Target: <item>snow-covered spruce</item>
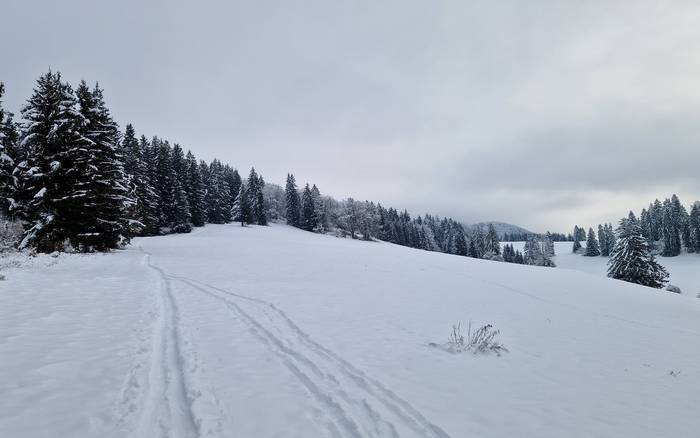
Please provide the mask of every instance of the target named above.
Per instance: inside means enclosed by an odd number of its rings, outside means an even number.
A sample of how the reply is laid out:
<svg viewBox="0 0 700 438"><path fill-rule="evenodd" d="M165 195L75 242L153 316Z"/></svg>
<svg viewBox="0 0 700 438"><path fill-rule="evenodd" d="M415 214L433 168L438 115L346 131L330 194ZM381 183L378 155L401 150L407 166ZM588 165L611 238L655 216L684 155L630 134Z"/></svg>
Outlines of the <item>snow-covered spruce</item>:
<svg viewBox="0 0 700 438"><path fill-rule="evenodd" d="M647 241L643 236L639 222L631 211L627 218L621 220L617 231L618 239L609 262L608 276L612 278L655 288L662 288L666 282L669 273L656 261L654 256L649 249Z"/></svg>

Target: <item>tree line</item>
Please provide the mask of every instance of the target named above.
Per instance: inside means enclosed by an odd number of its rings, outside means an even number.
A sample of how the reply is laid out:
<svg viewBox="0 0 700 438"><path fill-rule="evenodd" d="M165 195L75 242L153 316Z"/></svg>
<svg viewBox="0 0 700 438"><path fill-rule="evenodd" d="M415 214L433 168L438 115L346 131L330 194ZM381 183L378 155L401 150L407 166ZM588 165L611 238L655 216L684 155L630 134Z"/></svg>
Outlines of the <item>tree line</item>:
<svg viewBox="0 0 700 438"><path fill-rule="evenodd" d="M285 211L278 216L284 216L287 224L308 231L324 233L334 233L356 239L371 240L376 239L413 248L475 258L514 263L544 266L554 266L551 258L554 254L553 238L551 233L542 236L536 235L527 235L531 245L526 247L524 253L514 249L512 245L505 245L502 249L499 236L493 224L489 224L486 228L476 227L469 229L460 222L448 217L440 217L428 214L412 217L406 210L402 211L369 201L358 201L352 198L339 201L329 196L323 196L315 184L306 184L300 191L294 175L290 173L287 177L284 193Z"/></svg>
<svg viewBox="0 0 700 438"><path fill-rule="evenodd" d="M668 281L668 272L656 260L655 256L672 257L680 255L684 250L688 253L700 253L700 203L696 202L690 206L690 213L675 194L662 202L657 199L642 210L639 219L631 210L626 217L621 219L618 226L614 232L611 224L599 225L597 235L590 227L587 234L583 228L575 226L573 234L574 239L573 252L588 256L601 256L610 257L608 264L608 277L657 288L662 288ZM586 247L582 248L581 241L586 240Z"/></svg>
<svg viewBox="0 0 700 438"><path fill-rule="evenodd" d="M50 71L39 78L31 96L21 110L21 122L16 122L13 115L2 108L4 85L0 83L0 214L22 223L23 231L17 246L44 252L71 249L83 252L102 251L123 246L131 237L187 232L206 223L226 223L234 220L246 223L267 224L267 213L263 197L265 181L253 168L245 181L234 168L215 159L209 163L197 160L192 152L158 137L138 136L130 123L122 134L110 113L99 84L91 88L83 80L75 90L56 73Z"/></svg>
<svg viewBox="0 0 700 438"><path fill-rule="evenodd" d="M700 253L700 202L693 203L690 207L690 213L675 194L674 194L662 202L657 199L649 204L648 208L643 208L637 220L640 227L640 231L651 251L664 257L674 257L680 255L684 250L688 253ZM615 244L616 236L612 224L598 225L597 235L591 227L587 232L579 226L574 226L573 237L573 252L588 256L611 256ZM586 249L581 246L581 241L586 241ZM623 219L628 220L629 216Z"/></svg>

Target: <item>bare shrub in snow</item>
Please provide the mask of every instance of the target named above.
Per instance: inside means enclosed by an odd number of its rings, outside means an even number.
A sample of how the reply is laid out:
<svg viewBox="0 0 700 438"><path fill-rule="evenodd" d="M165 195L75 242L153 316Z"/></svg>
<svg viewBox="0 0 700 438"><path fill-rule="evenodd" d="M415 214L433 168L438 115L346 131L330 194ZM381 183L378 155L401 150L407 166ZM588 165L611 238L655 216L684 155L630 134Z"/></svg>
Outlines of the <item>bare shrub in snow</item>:
<svg viewBox="0 0 700 438"><path fill-rule="evenodd" d="M677 286L670 284L666 287L666 291L672 292L675 293L680 294L682 293L680 288Z"/></svg>
<svg viewBox="0 0 700 438"><path fill-rule="evenodd" d="M485 325L473 331L471 321L470 321L467 328L466 336L462 333L461 324L453 325L447 343L443 345L430 344L439 347L451 353L456 353L470 351L474 354L481 354L494 353L500 356L501 353L509 351L495 338L500 334L500 330L495 330L491 324Z"/></svg>

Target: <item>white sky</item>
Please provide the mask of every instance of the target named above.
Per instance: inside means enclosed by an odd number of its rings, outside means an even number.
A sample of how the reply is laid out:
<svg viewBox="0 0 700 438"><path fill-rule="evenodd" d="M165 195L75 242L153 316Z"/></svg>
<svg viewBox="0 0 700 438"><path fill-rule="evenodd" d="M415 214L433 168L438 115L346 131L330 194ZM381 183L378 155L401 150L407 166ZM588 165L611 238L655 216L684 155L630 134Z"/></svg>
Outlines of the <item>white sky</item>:
<svg viewBox="0 0 700 438"><path fill-rule="evenodd" d="M346 2L318 1L122 1L118 2L5 0L0 8L0 80L6 83L5 107L17 114L38 76L50 67L75 84L81 79L101 82L113 114L122 126L131 121L139 134L157 135L179 143L207 161L216 156L246 172L254 164L267 181L281 183L290 170L300 183L315 182L324 194L373 200L417 213L446 214L465 221L501 220L537 230L567 231L576 223L587 226L620 218L631 208L638 210L654 198L677 193L685 204L700 198L700 1L358 1Z"/></svg>

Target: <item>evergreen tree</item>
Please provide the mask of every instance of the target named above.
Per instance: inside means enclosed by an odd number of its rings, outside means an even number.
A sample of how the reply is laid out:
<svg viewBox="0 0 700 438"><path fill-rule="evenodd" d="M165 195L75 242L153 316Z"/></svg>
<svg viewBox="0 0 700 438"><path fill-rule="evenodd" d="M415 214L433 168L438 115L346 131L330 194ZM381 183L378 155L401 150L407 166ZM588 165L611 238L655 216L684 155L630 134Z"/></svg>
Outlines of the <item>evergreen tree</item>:
<svg viewBox="0 0 700 438"><path fill-rule="evenodd" d="M663 241L663 247L662 256L667 257L671 257L678 256L681 251L681 227L679 214L677 206L678 202L678 198L673 194L674 200L666 199L663 204L662 223L662 228L661 232Z"/></svg>
<svg viewBox="0 0 700 438"><path fill-rule="evenodd" d="M247 182L247 189L253 222L262 225L266 225L267 222L262 191L264 183L261 176L260 178L253 167L251 170Z"/></svg>
<svg viewBox="0 0 700 438"><path fill-rule="evenodd" d="M600 256L600 249L599 244L596 238L596 236L592 228L589 228L587 239L587 243L585 251L583 256L590 256L588 257L596 256Z"/></svg>
<svg viewBox="0 0 700 438"><path fill-rule="evenodd" d="M476 254L476 258L483 258L485 253L486 245L485 239L485 235L481 226L477 226L472 232L471 241L474 247L474 253ZM471 254L471 248L470 251Z"/></svg>
<svg viewBox="0 0 700 438"><path fill-rule="evenodd" d="M503 248L502 254L503 256L503 261L509 263L513 263L514 261L514 250L511 244L505 244Z"/></svg>
<svg viewBox="0 0 700 438"><path fill-rule="evenodd" d="M161 227L165 222L163 212L161 209L162 202L160 198L158 187L158 162L159 144L151 144L143 134L139 141L139 148L140 154L143 160L142 164L143 180L137 182L137 189L139 192L137 199L141 201L137 211L143 209L139 216L144 226L141 233L145 235L156 235L160 233Z"/></svg>
<svg viewBox="0 0 700 438"><path fill-rule="evenodd" d="M322 199L320 191L314 183L311 189L311 194L314 201L314 208L316 215L315 219L316 227L321 231L327 230L328 225L328 221L327 212L324 208L323 199ZM374 212L378 215L379 213L379 205ZM375 218L378 219L378 216Z"/></svg>
<svg viewBox="0 0 700 438"><path fill-rule="evenodd" d="M465 256L469 256L469 248L465 236L463 232L459 232L455 237L455 250L457 255Z"/></svg>
<svg viewBox="0 0 700 438"><path fill-rule="evenodd" d="M243 182L241 177L238 171L234 169L227 165L225 165L223 171L223 176L225 184L228 188L229 197L227 195L228 201L232 207L237 197L241 186Z"/></svg>
<svg viewBox="0 0 700 438"><path fill-rule="evenodd" d="M525 264L532 265L538 265L538 263L543 257L543 252L534 235L531 235L525 243L524 250L524 258Z"/></svg>
<svg viewBox="0 0 700 438"><path fill-rule="evenodd" d="M514 263L519 264L525 264L525 262L523 254L519 251L515 251L514 262Z"/></svg>
<svg viewBox="0 0 700 438"><path fill-rule="evenodd" d="M580 228L577 226L574 227L573 236L573 245L572 252L576 254L580 252L582 248L582 247L580 243Z"/></svg>
<svg viewBox="0 0 700 438"><path fill-rule="evenodd" d="M245 184L241 184L238 194L232 208L232 214L233 220L241 223L241 226L252 223L252 216L251 207L249 203L249 196Z"/></svg>
<svg viewBox="0 0 700 438"><path fill-rule="evenodd" d="M608 263L608 277L655 288L661 288L665 285L668 275L664 268L656 262L654 257L649 248L647 240L643 236L640 224L631 211L628 217L621 220L617 231L618 237L612 256Z"/></svg>
<svg viewBox="0 0 700 438"><path fill-rule="evenodd" d="M219 160L215 159L209 164L209 184L205 202L207 206L208 216L208 222L220 224L232 221L231 215L233 200L230 196L231 189L226 181L225 172L225 168Z"/></svg>
<svg viewBox="0 0 700 438"><path fill-rule="evenodd" d="M300 200L295 180L293 174L288 174L287 179L285 192L286 196L286 212L287 224L297 227L300 227Z"/></svg>
<svg viewBox="0 0 700 438"><path fill-rule="evenodd" d="M9 217L10 211L10 207L14 201L14 179L12 175L15 163L12 152L11 139L7 134L8 129L7 126L8 124L2 104L2 99L4 92L4 84L0 81L0 216L4 215Z"/></svg>
<svg viewBox="0 0 700 438"><path fill-rule="evenodd" d="M189 150L184 161L186 161L185 168L188 183L187 192L187 198L190 210L190 215L193 226L200 227L205 224L207 214L205 201L206 191L200 170L195 157Z"/></svg>
<svg viewBox="0 0 700 438"><path fill-rule="evenodd" d="M81 117L79 131L83 140L75 153L72 181L77 189L77 195L74 199L73 226L74 232L70 242L81 251L105 250L116 247L130 237L130 226L128 212L136 203L128 194L128 180L124 170L122 158L118 148L120 133L107 108L102 91L97 84L91 91L83 80L76 91Z"/></svg>
<svg viewBox="0 0 700 438"><path fill-rule="evenodd" d="M688 251L692 253L700 253L700 202L696 202L692 207L690 212L688 224L689 224L689 238Z"/></svg>
<svg viewBox="0 0 700 438"><path fill-rule="evenodd" d="M313 231L316 226L316 218L315 203L308 182L303 189L301 201L302 205L301 214L301 228L307 231Z"/></svg>
<svg viewBox="0 0 700 438"><path fill-rule="evenodd" d="M81 181L76 163L84 159L82 150L88 141L79 134L83 120L76 106L76 98L70 85L63 83L60 74L50 72L40 77L32 95L23 109L22 114L26 122L22 136L27 150L27 160L18 165L17 177L22 191L17 194L16 214L28 224L20 244L21 248L30 246L41 252L50 252L63 249L65 242L76 236L75 215L82 207L81 199L86 192L76 184Z"/></svg>
<svg viewBox="0 0 700 438"><path fill-rule="evenodd" d="M493 255L501 255L500 241L497 233L493 224L488 224L488 230L485 237L485 253Z"/></svg>
<svg viewBox="0 0 700 438"><path fill-rule="evenodd" d="M258 176L254 168L252 168L248 179L248 194L250 202L253 221L259 225L267 225L267 216L264 202L263 189L265 184L262 175Z"/></svg>
<svg viewBox="0 0 700 438"><path fill-rule="evenodd" d="M543 250L548 259L555 256L555 249L552 234L548 231L547 231L544 238L543 245L544 246Z"/></svg>
<svg viewBox="0 0 700 438"><path fill-rule="evenodd" d="M662 239L663 217L663 212L664 208L660 201L657 198L649 207L649 214L651 242L654 243Z"/></svg>
<svg viewBox="0 0 700 438"><path fill-rule="evenodd" d="M599 247L601 256L609 256L610 251L607 245L607 236L603 225L599 224L597 233L598 237Z"/></svg>
<svg viewBox="0 0 700 438"><path fill-rule="evenodd" d="M152 186L148 168L148 158L144 151L148 146L147 140L143 136L141 142L136 138L135 130L131 124L127 124L121 143L121 153L124 158L124 169L126 176L126 185L129 197L135 201L126 212L132 220L132 233L143 235L153 235L158 233L158 203L157 196Z"/></svg>

